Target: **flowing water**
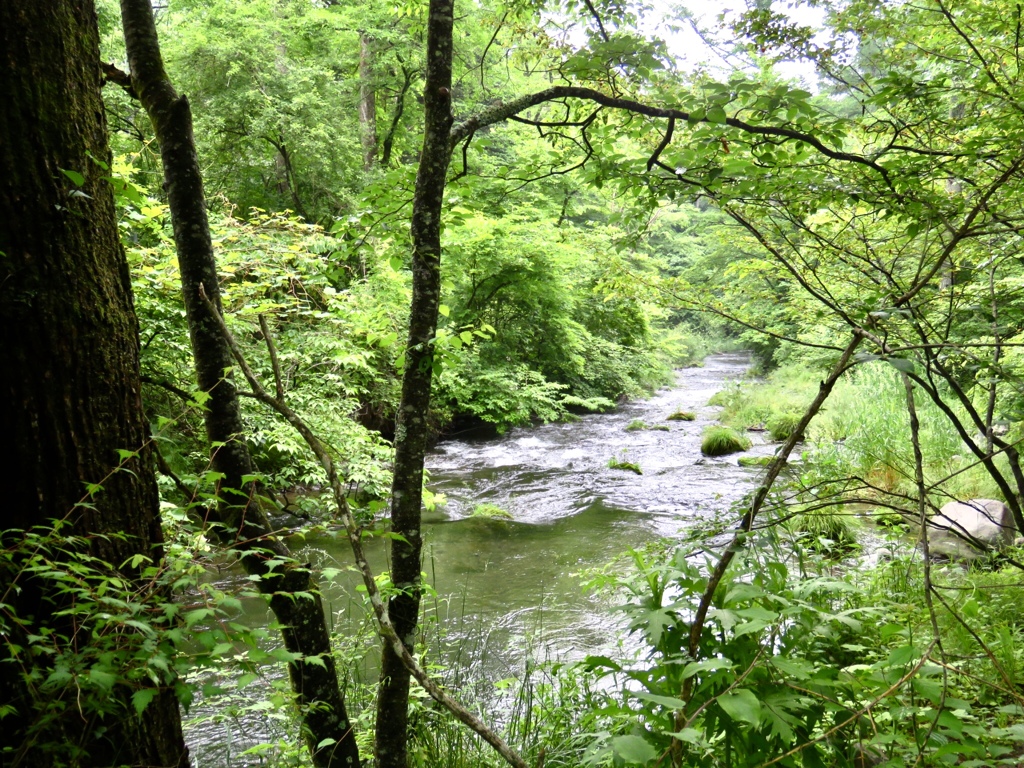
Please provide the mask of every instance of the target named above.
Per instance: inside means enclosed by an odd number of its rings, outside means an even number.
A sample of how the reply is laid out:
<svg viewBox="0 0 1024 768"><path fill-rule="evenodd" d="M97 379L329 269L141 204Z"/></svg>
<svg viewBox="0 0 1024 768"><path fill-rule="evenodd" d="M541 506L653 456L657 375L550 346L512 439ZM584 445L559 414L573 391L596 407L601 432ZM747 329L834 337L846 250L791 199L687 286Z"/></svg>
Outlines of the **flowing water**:
<svg viewBox="0 0 1024 768"><path fill-rule="evenodd" d="M675 384L644 400L631 402L608 414L587 415L575 422L514 429L499 437L446 439L427 456L431 490L447 495L447 503L427 515L424 526L425 568L437 596L426 600L439 635L446 637L445 652L462 654L458 661L468 679L457 681L483 690L520 671L527 658L570 660L614 647L624 633L604 602L584 593L585 572L605 565L628 549L678 537L696 524L728 519L730 506L752 488L761 469L738 467L735 457L703 459L700 452L701 434L720 410L707 404L712 395L745 374L750 358L740 354L710 355L703 367L677 371ZM356 576L350 572L324 591L338 632L350 632L354 615L365 615L355 594ZM309 541L302 555L319 567L347 567L351 560L344 538ZM192 732L198 763L224 765L224 756L201 761L202 744L224 743L223 725L208 724ZM473 512L482 503L495 505L508 513L508 519L474 517ZM644 474L608 468L611 458L638 464ZM695 421L665 421L677 409L696 413ZM384 564L380 543L369 552L377 573ZM625 430L636 419L668 430ZM254 603L249 621L264 621L266 613L261 603ZM751 452L770 455L773 447L757 444Z"/></svg>

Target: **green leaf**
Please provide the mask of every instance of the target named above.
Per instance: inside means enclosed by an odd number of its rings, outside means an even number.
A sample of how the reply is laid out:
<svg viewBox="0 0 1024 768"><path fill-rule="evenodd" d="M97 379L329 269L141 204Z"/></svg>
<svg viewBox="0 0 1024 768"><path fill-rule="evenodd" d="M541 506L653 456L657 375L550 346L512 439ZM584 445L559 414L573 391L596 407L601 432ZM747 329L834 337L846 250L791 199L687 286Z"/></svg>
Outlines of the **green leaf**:
<svg viewBox="0 0 1024 768"><path fill-rule="evenodd" d="M114 673L107 669L99 667L92 667L89 671L89 678L96 686L102 690L111 690L116 682L116 677Z"/></svg>
<svg viewBox="0 0 1024 768"><path fill-rule="evenodd" d="M77 186L82 186L85 182L85 176L76 171L64 169L60 169L62 174L63 174Z"/></svg>
<svg viewBox="0 0 1024 768"><path fill-rule="evenodd" d="M908 359L900 358L887 357L885 362L887 362L899 371L906 373L913 373L915 369L914 362Z"/></svg>
<svg viewBox="0 0 1024 768"><path fill-rule="evenodd" d="M614 738L611 742L612 751L627 764L645 764L655 759L658 753L646 740L638 736L628 735Z"/></svg>
<svg viewBox="0 0 1024 768"><path fill-rule="evenodd" d="M445 317L449 317L451 311L449 306L442 304L438 306L438 313Z"/></svg>
<svg viewBox="0 0 1024 768"><path fill-rule="evenodd" d="M645 692L638 692L633 694L636 698L663 706L672 709L682 709L686 707L686 703L680 699L672 697L658 695Z"/></svg>
<svg viewBox="0 0 1024 768"><path fill-rule="evenodd" d="M136 691L132 695L132 703L135 709L136 713L141 715L142 713L159 691L155 688L146 688Z"/></svg>
<svg viewBox="0 0 1024 768"><path fill-rule="evenodd" d="M911 663L917 657L917 651L914 646L910 645L898 648L891 652L887 660L887 665L895 667L902 667Z"/></svg>
<svg viewBox="0 0 1024 768"><path fill-rule="evenodd" d="M716 701L731 719L755 725L759 722L761 713L761 704L753 692L746 689L742 689L720 695Z"/></svg>
<svg viewBox="0 0 1024 768"><path fill-rule="evenodd" d="M706 112L706 118L708 122L719 124L724 124L726 120L726 114L724 109L719 105L711 105Z"/></svg>

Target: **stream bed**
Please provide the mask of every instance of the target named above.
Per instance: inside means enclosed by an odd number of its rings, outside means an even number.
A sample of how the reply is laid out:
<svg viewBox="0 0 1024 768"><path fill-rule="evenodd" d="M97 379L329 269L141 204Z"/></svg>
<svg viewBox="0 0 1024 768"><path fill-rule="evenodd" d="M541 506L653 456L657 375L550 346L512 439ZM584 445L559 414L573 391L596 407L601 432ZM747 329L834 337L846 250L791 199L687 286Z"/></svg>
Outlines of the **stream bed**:
<svg viewBox="0 0 1024 768"><path fill-rule="evenodd" d="M590 653L610 651L623 640L622 626L607 604L583 590L587 572L605 565L624 552L660 540L678 538L695 524L726 520L730 507L752 488L762 469L738 467L735 456L706 460L700 453L701 434L720 410L707 404L712 395L744 375L751 361L744 353L708 356L703 367L677 370L675 384L644 400L631 401L610 413L586 415L574 422L513 429L499 437L445 439L427 457L430 490L447 496L447 503L426 514L424 528L424 569L437 596L427 596L428 631L444 638L437 651L462 677L449 685L471 686L478 696L486 696L495 682L520 674L527 661L578 660ZM308 539L301 555L320 568L341 568L343 573L323 589L336 633L349 634L366 619L345 539ZM265 727L246 717L244 723L205 722L189 730L196 766L237 765L230 755L269 737ZM247 603L245 621L256 625L269 619L262 601ZM378 574L385 564L382 541L368 541L370 561ZM479 504L494 504L509 516L488 518L472 514ZM643 474L609 468L611 458L638 464ZM635 419L669 430L626 430ZM694 412L695 421L666 421L677 410ZM757 444L748 453L771 455L774 446ZM361 672L370 679L372 660Z"/></svg>

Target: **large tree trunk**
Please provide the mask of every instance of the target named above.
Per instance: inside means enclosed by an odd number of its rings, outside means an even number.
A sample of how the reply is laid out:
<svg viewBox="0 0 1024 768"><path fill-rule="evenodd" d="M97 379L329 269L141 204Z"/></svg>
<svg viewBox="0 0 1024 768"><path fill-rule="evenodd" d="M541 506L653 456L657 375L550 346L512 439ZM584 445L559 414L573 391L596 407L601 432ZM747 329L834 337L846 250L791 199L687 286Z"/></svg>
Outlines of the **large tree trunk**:
<svg viewBox="0 0 1024 768"><path fill-rule="evenodd" d="M398 592L389 602L388 613L399 636L410 650L415 641L421 589L421 514L423 471L428 435L428 417L433 373L433 341L436 331L440 289L440 230L445 182L450 159L453 5L451 0L431 0L429 8L424 143L418 170L411 227L413 246L413 294L401 400L396 426L394 471L391 506L392 532L402 537L391 540L391 580ZM382 657L381 686L378 694L376 748L379 768L405 768L407 762L409 674L398 655L386 645Z"/></svg>
<svg viewBox="0 0 1024 768"><path fill-rule="evenodd" d="M364 169L369 171L375 165L377 156L376 100L373 85L373 40L367 33L360 32L360 52L358 70L360 91L359 102L359 121L360 127Z"/></svg>
<svg viewBox="0 0 1024 768"><path fill-rule="evenodd" d="M294 562L285 543L273 535L250 478L254 470L243 437L244 428L233 379L224 372L235 364L228 343L202 294L219 310L220 295L200 167L194 144L190 107L187 98L177 94L164 69L150 0L121 0L123 26L134 88L152 120L160 149L199 388L210 394L204 415L207 435L212 445L218 445L211 457L213 468L222 474L219 512L236 548L245 551L241 562L248 572L262 577L257 583L261 591L270 596L270 606L281 625L286 649L302 656L288 665L290 678L300 706L306 740L318 768L359 767L359 753L340 687L318 586L309 569ZM274 558L287 564L270 570L266 562Z"/></svg>
<svg viewBox="0 0 1024 768"><path fill-rule="evenodd" d="M100 164L110 162L100 87L98 36L94 4L88 0L4 0L0 5L0 252L0 431L7 446L4 487L3 546L15 545L27 529L45 530L60 519L75 535L89 538L91 553L130 581L139 575L122 564L138 554L159 561L162 541L156 486L140 397L138 332L126 260L118 239L112 190ZM84 766L121 765L188 766L172 676L168 676L140 718L136 714L126 685L115 685L102 714L71 696L64 716L48 722L41 714L60 705L61 692L40 693L29 674L46 674L17 637L30 631L10 623L12 614L50 625L55 653L75 652L61 637L73 619L54 615L69 600L43 578L29 579L16 565L0 569L0 603L7 604L0 615L0 703L14 706L0 727L0 764L45 766L72 762ZM103 489L86 499L85 483L101 484ZM149 587L137 580L133 586L144 595ZM119 461L119 450L137 451Z"/></svg>

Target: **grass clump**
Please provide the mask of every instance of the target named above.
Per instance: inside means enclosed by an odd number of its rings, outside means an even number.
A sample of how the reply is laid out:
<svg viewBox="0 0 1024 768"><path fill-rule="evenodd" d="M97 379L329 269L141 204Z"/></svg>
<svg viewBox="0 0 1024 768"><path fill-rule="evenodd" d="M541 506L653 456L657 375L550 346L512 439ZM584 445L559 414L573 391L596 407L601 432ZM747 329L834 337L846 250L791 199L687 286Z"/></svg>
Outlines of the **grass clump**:
<svg viewBox="0 0 1024 768"><path fill-rule="evenodd" d="M801 414L794 412L782 412L773 415L766 421L765 426L773 441L780 442L789 439L796 430L802 417Z"/></svg>
<svg viewBox="0 0 1024 768"><path fill-rule="evenodd" d="M619 470L632 472L638 475L642 475L643 474L642 470L638 464L631 462L617 460L614 457L609 460L608 465L609 468Z"/></svg>
<svg viewBox="0 0 1024 768"><path fill-rule="evenodd" d="M506 520L512 520L512 515L507 511L495 504L485 502L475 505L471 513L471 517L476 518Z"/></svg>
<svg viewBox="0 0 1024 768"><path fill-rule="evenodd" d="M747 450L752 443L748 438L732 428L719 425L710 427L705 433L701 445L701 453L706 456L720 456Z"/></svg>
<svg viewBox="0 0 1024 768"><path fill-rule="evenodd" d="M677 410L666 418L667 421L694 421L696 417L695 413L689 411Z"/></svg>
<svg viewBox="0 0 1024 768"><path fill-rule="evenodd" d="M791 530L808 538L812 547L831 552L847 551L857 545L857 536L853 525L849 518L836 507L824 507L803 512L794 516L790 523Z"/></svg>

